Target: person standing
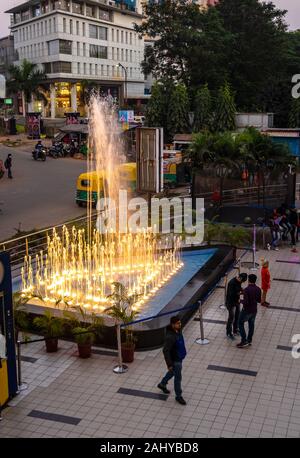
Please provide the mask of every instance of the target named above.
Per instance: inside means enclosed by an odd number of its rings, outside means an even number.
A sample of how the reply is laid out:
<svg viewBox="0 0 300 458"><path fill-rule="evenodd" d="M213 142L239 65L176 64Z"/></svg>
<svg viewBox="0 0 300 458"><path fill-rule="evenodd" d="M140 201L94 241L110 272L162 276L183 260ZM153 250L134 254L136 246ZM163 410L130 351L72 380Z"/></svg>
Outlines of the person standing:
<svg viewBox="0 0 300 458"><path fill-rule="evenodd" d="M242 283L246 282L247 278L247 273L240 273L238 276L230 280L228 284L226 295L226 307L228 311L228 319L226 327L226 333L227 337L231 340L235 340L234 335L238 335L238 324L240 312L240 295L242 291Z"/></svg>
<svg viewBox="0 0 300 458"><path fill-rule="evenodd" d="M173 316L170 320L170 325L167 326L166 337L163 352L167 367L168 367L168 371L161 381L157 386L160 389L166 394L170 393L166 386L169 380L174 376L174 382L175 396L176 401L182 405L186 405L186 401L182 398L182 389L181 385L182 377L182 362L186 355L186 352L184 340L181 330L181 322L179 316Z"/></svg>
<svg viewBox="0 0 300 458"><path fill-rule="evenodd" d="M5 161L4 165L8 172L8 178L12 179L13 178L12 175L11 171L12 165L12 155L10 154L9 153Z"/></svg>
<svg viewBox="0 0 300 458"><path fill-rule="evenodd" d="M269 261L265 260L264 259L262 263L261 276L261 280L262 298L261 305L267 307L271 304L270 303L266 301L268 290L269 290L271 285L270 276L269 265Z"/></svg>
<svg viewBox="0 0 300 458"><path fill-rule="evenodd" d="M239 321L239 329L241 338L241 342L236 346L239 348L243 348L248 346L252 344L252 340L254 332L255 321L257 312L257 304L261 302L261 290L256 284L257 276L251 273L248 277L248 286L244 289L243 296L243 308L240 314ZM245 322L248 322L248 336L246 336L245 328L244 326Z"/></svg>

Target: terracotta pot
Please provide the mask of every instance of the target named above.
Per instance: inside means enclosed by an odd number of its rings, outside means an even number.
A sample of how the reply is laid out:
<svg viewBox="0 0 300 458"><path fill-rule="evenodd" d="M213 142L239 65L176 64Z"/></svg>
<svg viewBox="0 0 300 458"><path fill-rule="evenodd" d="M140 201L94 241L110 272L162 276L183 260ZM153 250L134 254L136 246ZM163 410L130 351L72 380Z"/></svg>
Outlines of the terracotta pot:
<svg viewBox="0 0 300 458"><path fill-rule="evenodd" d="M129 346L122 345L121 347L122 359L124 363L128 363L133 362L134 358L134 355L135 345Z"/></svg>
<svg viewBox="0 0 300 458"><path fill-rule="evenodd" d="M46 351L50 353L51 352L57 352L58 348L58 339L56 338L45 339L46 349Z"/></svg>
<svg viewBox="0 0 300 458"><path fill-rule="evenodd" d="M78 345L78 349L79 357L84 358L89 358L91 355L91 343L86 343L88 344L76 344Z"/></svg>

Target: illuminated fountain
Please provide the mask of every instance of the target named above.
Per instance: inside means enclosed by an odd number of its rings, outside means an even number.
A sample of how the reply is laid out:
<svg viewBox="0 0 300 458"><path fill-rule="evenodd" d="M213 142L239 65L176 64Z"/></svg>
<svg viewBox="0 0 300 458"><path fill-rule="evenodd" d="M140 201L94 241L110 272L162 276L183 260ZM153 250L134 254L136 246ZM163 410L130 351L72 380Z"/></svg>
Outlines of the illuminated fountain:
<svg viewBox="0 0 300 458"><path fill-rule="evenodd" d="M142 230L138 233L106 231L103 235L93 227L92 218L92 198L87 207L87 228L78 230L74 227L69 231L65 226L60 235L54 228L51 235L47 237L47 248L33 258L26 255L22 272L22 293L41 296L48 307L62 308L80 306L89 311L101 314L109 305L108 295L112 293L112 282L120 282L127 287L130 294L137 293L140 298L134 308L141 308L181 267L179 239L174 239L173 249L163 249L163 242L158 240L150 228ZM119 190L123 188L118 172L118 166L125 160L119 135L115 135L119 128L114 107L108 101L96 96L92 96L89 109L89 156L87 166L89 172L95 171L106 178L98 181L98 195L103 194L118 201Z"/></svg>

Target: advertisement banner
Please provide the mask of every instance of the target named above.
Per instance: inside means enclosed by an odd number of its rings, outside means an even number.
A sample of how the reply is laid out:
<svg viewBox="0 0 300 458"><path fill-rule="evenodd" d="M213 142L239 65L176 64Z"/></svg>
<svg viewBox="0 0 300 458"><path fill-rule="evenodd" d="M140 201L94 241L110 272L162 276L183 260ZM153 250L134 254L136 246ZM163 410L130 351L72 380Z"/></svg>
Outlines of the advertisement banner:
<svg viewBox="0 0 300 458"><path fill-rule="evenodd" d="M40 138L41 128L41 113L37 112L33 113L27 113L26 116L26 124L28 136L28 138L34 139L38 139Z"/></svg>

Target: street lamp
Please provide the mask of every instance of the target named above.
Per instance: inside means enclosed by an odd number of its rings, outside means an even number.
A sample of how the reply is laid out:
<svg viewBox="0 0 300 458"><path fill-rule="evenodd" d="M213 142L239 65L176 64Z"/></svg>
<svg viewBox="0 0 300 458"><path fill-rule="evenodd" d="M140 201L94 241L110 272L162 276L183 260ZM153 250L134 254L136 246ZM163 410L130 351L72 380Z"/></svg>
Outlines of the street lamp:
<svg viewBox="0 0 300 458"><path fill-rule="evenodd" d="M124 71L125 75L125 79L124 96L124 102L126 107L127 103L127 70L125 66L124 66L120 63L119 63L115 66L117 67L121 67Z"/></svg>

